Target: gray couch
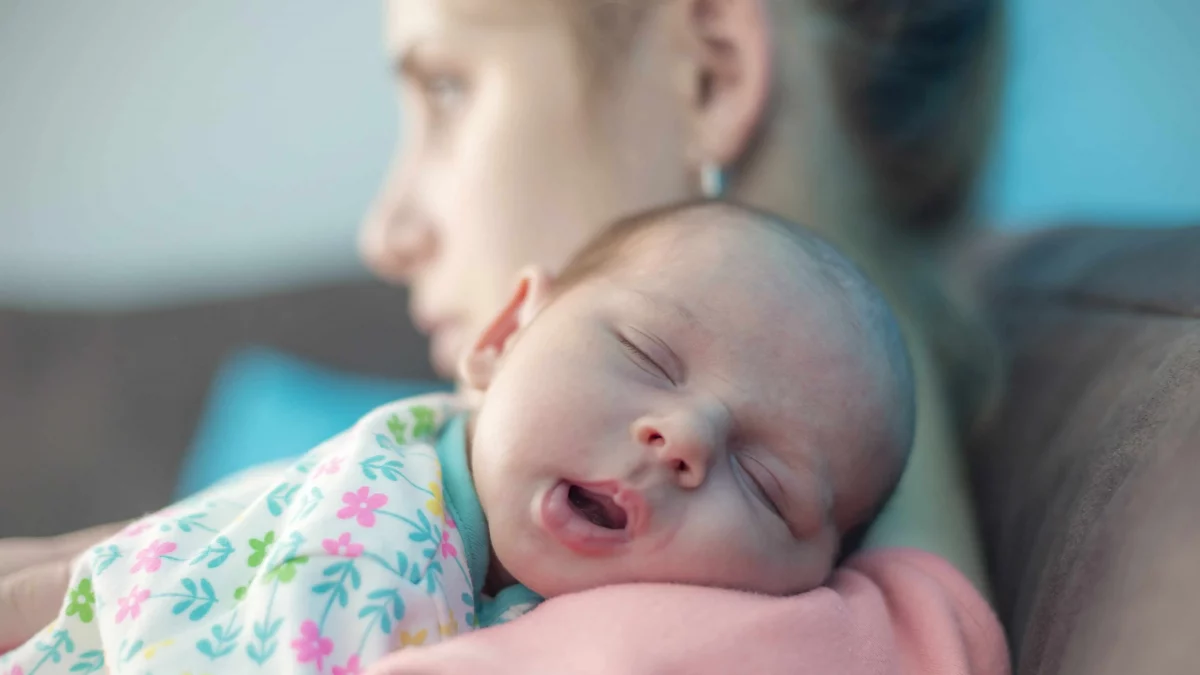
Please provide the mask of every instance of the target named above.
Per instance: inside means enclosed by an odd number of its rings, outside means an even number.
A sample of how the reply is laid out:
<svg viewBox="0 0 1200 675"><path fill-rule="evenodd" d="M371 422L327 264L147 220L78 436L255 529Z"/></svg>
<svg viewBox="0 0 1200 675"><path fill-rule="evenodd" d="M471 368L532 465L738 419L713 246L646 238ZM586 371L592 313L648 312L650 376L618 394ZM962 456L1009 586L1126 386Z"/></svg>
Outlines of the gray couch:
<svg viewBox="0 0 1200 675"><path fill-rule="evenodd" d="M1169 231L1073 228L1024 237L987 237L962 250L969 278L982 295L1006 351L1009 379L1002 407L970 440L967 449L999 615L1007 628L1018 675L1174 674L1200 672L1200 641L1194 639L1200 604L1200 228ZM403 318L401 294L371 284L353 284L231 302L117 315L50 315L0 311L0 535L47 534L137 514L165 503L218 362L235 348L246 343L268 344L335 367L386 376L429 378L422 344Z"/></svg>
<svg viewBox="0 0 1200 675"><path fill-rule="evenodd" d="M1008 387L1001 410L975 435L969 446L971 471L999 615L1007 628L1018 675L1200 674L1200 489L1200 226L1181 230L1059 229L1025 238L992 240L973 252L975 277L1008 355Z"/></svg>
<svg viewBox="0 0 1200 675"><path fill-rule="evenodd" d="M174 479L202 412L218 364L245 345L269 345L341 370L381 376L432 379L424 341L406 320L404 293L373 283L350 283L251 298L129 313L36 313L0 310L0 536L53 534L92 524L127 518L160 508L171 500Z"/></svg>

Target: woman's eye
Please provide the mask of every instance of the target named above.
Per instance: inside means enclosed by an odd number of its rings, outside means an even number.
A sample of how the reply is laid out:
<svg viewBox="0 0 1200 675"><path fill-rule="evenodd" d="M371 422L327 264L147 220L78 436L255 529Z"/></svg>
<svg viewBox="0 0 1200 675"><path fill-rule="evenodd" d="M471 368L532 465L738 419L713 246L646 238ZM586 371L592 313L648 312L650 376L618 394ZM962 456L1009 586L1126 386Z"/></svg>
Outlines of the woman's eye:
<svg viewBox="0 0 1200 675"><path fill-rule="evenodd" d="M430 78L425 85L426 95L432 107L437 110L445 112L451 111L460 105L466 94L466 85L461 77L450 75L439 75Z"/></svg>
<svg viewBox="0 0 1200 675"><path fill-rule="evenodd" d="M618 339L624 349L630 356L634 363L649 374L665 379L675 385L675 382L667 372L651 357L644 351L638 347L632 342L623 336L618 336Z"/></svg>

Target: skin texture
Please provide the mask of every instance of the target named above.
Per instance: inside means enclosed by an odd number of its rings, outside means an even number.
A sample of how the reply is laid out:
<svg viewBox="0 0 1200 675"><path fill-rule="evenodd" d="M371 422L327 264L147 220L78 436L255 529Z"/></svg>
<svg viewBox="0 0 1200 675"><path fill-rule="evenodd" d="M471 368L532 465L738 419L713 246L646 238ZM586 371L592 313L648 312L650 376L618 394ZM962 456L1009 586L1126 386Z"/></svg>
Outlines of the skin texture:
<svg viewBox="0 0 1200 675"><path fill-rule="evenodd" d="M885 411L905 405L889 396L888 373L870 356L878 351L860 328L862 321L821 281L816 263L800 246L746 217L714 219L710 209L693 209L643 233L622 251L622 262L555 295L552 280L536 271L527 273L510 302L468 354L463 372L484 395L473 429L472 467L496 557L510 575L546 597L615 583L645 581L682 582L783 595L813 589L829 577L842 533L884 496L878 482L857 480L855 488L837 484L851 478L845 467L864 467L884 430ZM548 523L547 504L563 498L561 484L612 485L630 518L618 537L596 532L577 517L566 535ZM858 473L892 474L901 454L885 459L880 452L873 468Z"/></svg>
<svg viewBox="0 0 1200 675"><path fill-rule="evenodd" d="M926 314L911 298L914 279L939 286L933 252L938 242L898 238L889 215L873 203L854 140L840 124L831 93L831 65L821 39L827 24L807 14L805 3L758 0L675 0L657 3L619 61L601 78L582 77L594 69L564 14L549 0L392 0L385 4L384 29L388 58L397 63L397 91L403 106L401 142L391 171L362 227L361 248L365 262L382 279L411 286L413 317L434 339L434 362L449 375L456 355L499 309L523 265L535 264L553 273L606 222L631 212L699 196L699 170L706 162L728 168L730 196L817 229L855 259L890 296L908 333L920 402L913 456L897 493L868 536L867 546L908 545L944 556L982 588L984 576L944 385L931 347L935 329L922 323ZM0 577L0 644L21 642L52 617L66 589L60 563L71 556L46 541L21 544L51 562ZM0 569L13 566L12 545L0 543Z"/></svg>

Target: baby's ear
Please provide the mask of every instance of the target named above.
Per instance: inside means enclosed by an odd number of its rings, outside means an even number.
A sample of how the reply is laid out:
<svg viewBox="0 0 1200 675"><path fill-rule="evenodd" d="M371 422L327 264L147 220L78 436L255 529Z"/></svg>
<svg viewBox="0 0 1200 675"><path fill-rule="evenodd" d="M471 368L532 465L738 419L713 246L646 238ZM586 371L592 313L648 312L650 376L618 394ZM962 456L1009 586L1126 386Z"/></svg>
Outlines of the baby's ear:
<svg viewBox="0 0 1200 675"><path fill-rule="evenodd" d="M509 301L483 332L473 346L469 348L460 361L460 379L474 390L483 391L488 388L497 369L500 359L511 347L517 334L534 319L539 312L548 304L551 295L552 277L541 268L530 267L523 270Z"/></svg>

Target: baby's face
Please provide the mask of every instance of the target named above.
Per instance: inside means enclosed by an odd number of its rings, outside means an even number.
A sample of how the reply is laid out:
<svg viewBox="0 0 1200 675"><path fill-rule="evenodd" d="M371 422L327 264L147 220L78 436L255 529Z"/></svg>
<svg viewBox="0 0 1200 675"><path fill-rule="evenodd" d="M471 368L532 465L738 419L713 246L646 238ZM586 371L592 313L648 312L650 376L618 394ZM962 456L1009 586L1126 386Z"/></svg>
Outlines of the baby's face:
<svg viewBox="0 0 1200 675"><path fill-rule="evenodd" d="M615 583L641 581L693 583L783 594L798 592L820 585L831 570L839 536L829 516L831 495L824 443L854 394L844 381L851 358L843 347L842 317L800 270L805 259L773 234L712 227L701 233L671 226L645 233L631 259L612 272L581 282L547 304L508 345L488 384L473 430L472 469L499 563L518 580L546 596Z"/></svg>

